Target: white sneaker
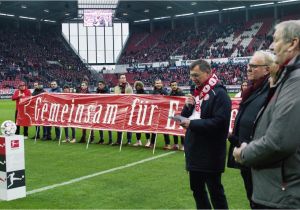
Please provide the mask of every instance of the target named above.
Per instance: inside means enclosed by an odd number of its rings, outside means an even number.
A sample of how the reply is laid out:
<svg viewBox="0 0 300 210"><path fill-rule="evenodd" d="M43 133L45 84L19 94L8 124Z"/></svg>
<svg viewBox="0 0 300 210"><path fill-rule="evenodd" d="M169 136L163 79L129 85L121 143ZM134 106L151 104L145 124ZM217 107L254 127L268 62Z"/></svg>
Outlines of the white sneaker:
<svg viewBox="0 0 300 210"><path fill-rule="evenodd" d="M76 139L74 138L69 142L72 143L76 143Z"/></svg>
<svg viewBox="0 0 300 210"><path fill-rule="evenodd" d="M150 140L147 140L147 144L146 142L145 147L148 147L149 148L151 144Z"/></svg>
<svg viewBox="0 0 300 210"><path fill-rule="evenodd" d="M24 136L24 140L28 139L28 136Z"/></svg>
<svg viewBox="0 0 300 210"><path fill-rule="evenodd" d="M138 141L134 144L132 145L135 146L142 146L142 144L141 140L136 140Z"/></svg>
<svg viewBox="0 0 300 210"><path fill-rule="evenodd" d="M61 142L66 143L70 142L69 138L66 139Z"/></svg>
<svg viewBox="0 0 300 210"><path fill-rule="evenodd" d="M182 144L179 148L180 151L184 151L184 146Z"/></svg>

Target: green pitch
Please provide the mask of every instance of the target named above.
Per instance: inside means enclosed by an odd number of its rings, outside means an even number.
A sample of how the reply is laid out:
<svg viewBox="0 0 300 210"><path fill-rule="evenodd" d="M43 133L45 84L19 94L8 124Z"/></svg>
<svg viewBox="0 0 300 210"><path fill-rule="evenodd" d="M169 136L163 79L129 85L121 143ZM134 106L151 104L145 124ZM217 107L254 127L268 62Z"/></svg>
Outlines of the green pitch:
<svg viewBox="0 0 300 210"><path fill-rule="evenodd" d="M162 150L163 138L159 134L157 149L154 156L149 149L124 146L120 153L118 147L91 144L87 150L85 144L63 144L59 146L57 141L37 141L36 145L32 139L25 140L26 186L29 193L26 198L10 201L0 201L0 209L113 209L195 209L194 201L189 187L188 176L184 168L184 153L179 151L161 157L160 155L168 153ZM223 182L230 209L242 209L249 208L239 171L226 168L223 178ZM0 124L5 120L14 120L15 103L9 100L0 100ZM82 177L77 182L49 189L43 187L64 183ZM137 164L128 165L145 159L149 161ZM29 137L34 135L34 129L30 128ZM81 131L77 129L77 141L80 137ZM39 192L33 191L42 187L43 191ZM96 132L96 139L98 142L98 132ZM84 176L95 174L90 178ZM106 171L101 175L96 173ZM53 128L52 137L55 137ZM153 157L160 158L149 160Z"/></svg>

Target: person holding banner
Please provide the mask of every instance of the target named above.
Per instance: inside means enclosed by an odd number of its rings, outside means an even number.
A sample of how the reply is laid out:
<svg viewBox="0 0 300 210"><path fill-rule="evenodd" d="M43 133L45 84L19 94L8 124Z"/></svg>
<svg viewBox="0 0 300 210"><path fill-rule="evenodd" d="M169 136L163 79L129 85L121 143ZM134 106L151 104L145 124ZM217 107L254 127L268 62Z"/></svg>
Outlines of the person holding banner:
<svg viewBox="0 0 300 210"><path fill-rule="evenodd" d="M109 89L106 85L104 81L99 81L98 84L98 86L96 90L96 93L101 94L109 94ZM98 143L99 144L104 144L104 134L103 130L99 130L100 139ZM109 139L108 143L107 144L107 145L111 145L112 143L112 131L108 131Z"/></svg>
<svg viewBox="0 0 300 210"><path fill-rule="evenodd" d="M154 84L154 89L152 93L152 94L157 95L169 95L167 91L163 86L161 79L155 79ZM150 148L154 147L155 142L157 134L156 133L152 133L151 138L151 142L147 141L145 147ZM170 143L170 139L168 134L164 134L165 147L164 145L163 149L166 150L170 150L171 148Z"/></svg>
<svg viewBox="0 0 300 210"><path fill-rule="evenodd" d="M251 170L249 167L243 166L235 162L234 158L232 154L234 147L239 146L243 142L249 143L251 141L251 137L253 130L253 126L257 115L260 110L263 106L266 100L269 90L269 73L271 68L277 68L275 61L274 55L268 52L264 51L255 52L248 65L249 84L250 84L248 88L242 92L242 100L240 104L239 111L236 117L235 121L235 125L232 134L228 139L231 142L229 150L227 166L231 168L239 168L241 175L243 179L246 192L251 208L255 208L255 207L251 199L253 189L252 185Z"/></svg>
<svg viewBox="0 0 300 210"><path fill-rule="evenodd" d="M12 97L12 100L16 101L15 121L16 123L17 119L18 112L20 100L23 98L31 96L31 93L29 89L27 89L25 82L20 82L19 87L18 85L18 90L15 91ZM28 137L28 127L26 126L24 126L24 139L27 139ZM17 125L16 135L19 135L20 133L20 126Z"/></svg>
<svg viewBox="0 0 300 210"><path fill-rule="evenodd" d="M118 80L119 78L119 83L116 87L115 85L114 92L116 94L132 94L133 92L133 90L129 83L128 83L126 79L126 75L124 74L119 74ZM122 132L117 132L117 141L111 145L116 146L117 146L121 144L122 136ZM125 144L129 145L131 144L132 134L131 132L127 132L127 143Z"/></svg>
<svg viewBox="0 0 300 210"><path fill-rule="evenodd" d="M226 155L226 141L228 134L231 111L231 101L228 95L225 87L221 85L216 75L212 73L210 65L206 60L195 60L190 67L190 77L196 86L193 96L189 95L183 108L181 115L188 119L183 119L180 125L186 129L184 150L185 148L186 169L189 173L190 185L196 204L197 209L211 209L211 205L216 209L229 209L221 180L221 176L224 171ZM207 195L206 186L211 196Z"/></svg>
<svg viewBox="0 0 300 210"><path fill-rule="evenodd" d="M174 79L174 81L171 81L170 84L171 89L170 96L185 96L185 95L181 89L179 88L178 87L177 83ZM184 151L184 136L182 136L180 137L181 141L181 144L179 148L178 141L178 136L173 136L174 142L174 144L172 148L174 150L179 150Z"/></svg>
<svg viewBox="0 0 300 210"><path fill-rule="evenodd" d="M44 90L42 85L39 84L39 82L34 82L34 90L32 94L32 96L35 96L45 92L45 90ZM35 135L30 138L32 139L40 139L40 132L41 126L37 126L35 127L36 129ZM46 127L43 126L43 133L46 133Z"/></svg>
<svg viewBox="0 0 300 210"><path fill-rule="evenodd" d="M88 87L88 83L85 81L84 80L81 84L80 88L78 89L78 93L84 94L88 94L90 93ZM79 142L77 143L86 143L86 131L87 131L86 129L82 129L82 136ZM90 142L91 144L94 140L94 134L93 130L91 130L90 138Z"/></svg>
<svg viewBox="0 0 300 210"><path fill-rule="evenodd" d="M51 88L50 87L49 93L61 93L61 89L58 85L56 81L52 81L50 84ZM46 129L47 133L45 135L44 133L44 138L45 136L47 137L42 139L46 140L51 140L51 131L52 127L51 126L47 126ZM60 136L60 127L54 127L55 129L55 140L59 140Z"/></svg>
<svg viewBox="0 0 300 210"><path fill-rule="evenodd" d="M76 134L75 129L74 127L70 127L71 129L72 140L70 140L69 135L69 127L66 127L64 128L65 136L66 139L61 142L66 143L76 143L76 139L75 136ZM67 85L66 84L63 88L63 93L71 93L70 87Z"/></svg>
<svg viewBox="0 0 300 210"><path fill-rule="evenodd" d="M300 209L300 132L299 126L300 122L299 114L300 112L300 26L300 20L283 21L276 25L273 42L269 48L274 51L275 57L275 61L279 66L279 70L271 71L272 81L267 99L262 110L258 113L254 126L253 140L249 143L242 143L240 147L236 147L232 153L236 161L246 166L251 167L253 186L252 200L255 204L255 208L266 209L274 208L283 209Z"/></svg>
<svg viewBox="0 0 300 210"><path fill-rule="evenodd" d="M144 89L144 85L142 81L136 81L134 84L134 89L136 90L136 94L146 94L145 90ZM133 146L142 146L141 135L141 133L136 133L136 137L137 141L136 142ZM145 135L148 143L149 141L150 143L150 135L149 133L145 133Z"/></svg>

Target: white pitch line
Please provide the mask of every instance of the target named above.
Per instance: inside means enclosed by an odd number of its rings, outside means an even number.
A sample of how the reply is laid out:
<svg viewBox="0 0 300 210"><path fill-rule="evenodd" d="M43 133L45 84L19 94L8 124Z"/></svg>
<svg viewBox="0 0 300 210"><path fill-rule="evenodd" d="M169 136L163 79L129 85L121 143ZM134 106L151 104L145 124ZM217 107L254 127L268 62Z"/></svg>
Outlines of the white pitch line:
<svg viewBox="0 0 300 210"><path fill-rule="evenodd" d="M28 190L27 195L29 195L45 191L59 187L71 184L82 181L83 180L95 177L101 175L116 171L131 167L137 165L150 161L163 157L170 155L175 153L175 151L166 153L156 156L128 164L114 168L88 175L73 179L72 179L68 181L52 185L29 191Z"/></svg>

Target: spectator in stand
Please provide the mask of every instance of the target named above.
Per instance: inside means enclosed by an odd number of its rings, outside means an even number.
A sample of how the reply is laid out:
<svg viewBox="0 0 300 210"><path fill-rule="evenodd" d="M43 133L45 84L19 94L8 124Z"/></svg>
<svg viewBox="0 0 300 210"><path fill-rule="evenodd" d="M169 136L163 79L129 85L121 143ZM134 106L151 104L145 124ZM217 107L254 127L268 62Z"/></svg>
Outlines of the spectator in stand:
<svg viewBox="0 0 300 210"><path fill-rule="evenodd" d="M49 93L61 93L61 89L62 88L58 87L57 81L54 80L50 83L51 87L49 91ZM52 128L51 126L47 126L46 128L48 133L44 134L44 138L46 134L46 138L43 140L51 140L51 128ZM56 136L55 140L59 140L60 136L60 127L54 127L55 129L55 136Z"/></svg>
<svg viewBox="0 0 300 210"><path fill-rule="evenodd" d="M243 179L247 195L251 208L254 209L255 207L251 199L252 194L253 190L251 174L251 170L249 167L243 166L235 162L234 158L232 154L234 147L239 145L244 142L249 143L253 134L254 125L255 123L256 117L259 112L264 105L268 95L269 91L269 75L270 69L276 67L274 56L264 51L256 51L252 57L248 65L248 71L251 76L251 85L247 89L242 92L242 100L240 104L239 111L237 115L235 120L235 124L232 135L228 139L231 144L230 144L227 167L240 169L240 173Z"/></svg>
<svg viewBox="0 0 300 210"><path fill-rule="evenodd" d="M75 134L76 136L75 128L73 127L71 127L72 136L72 140L70 140L69 135L69 128L67 127L64 128L65 133L65 137L66 139L61 142L66 143L76 143L76 141ZM70 93L71 91L70 92L70 87L66 85L63 88L63 93Z"/></svg>
<svg viewBox="0 0 300 210"><path fill-rule="evenodd" d="M19 109L19 104L21 99L26 97L30 97L31 95L31 93L29 89L27 89L25 82L21 82L18 87L18 90L15 91L12 97L12 100L16 101L15 121L16 123L17 121L17 117ZM26 126L24 126L24 139L27 139L28 137L28 127ZM20 126L17 125L17 127L16 134L19 135L20 133Z"/></svg>
<svg viewBox="0 0 300 210"><path fill-rule="evenodd" d="M169 95L167 91L163 86L161 79L155 79L154 84L154 90L152 92L153 95ZM146 143L145 147L149 148L153 148L155 141L157 133L152 133L151 137L151 141ZM170 144L170 140L169 135L165 134L164 135L165 146L162 148L165 150L170 150L171 148Z"/></svg>
<svg viewBox="0 0 300 210"><path fill-rule="evenodd" d="M173 81L171 81L170 85L171 89L170 96L185 96L185 95L181 89L179 88L178 87L177 83L174 79ZM179 150L184 151L184 136L182 136L180 137L181 141L181 144L179 148L178 141L178 136L173 136L174 142L174 144L172 148L174 150Z"/></svg>
<svg viewBox="0 0 300 210"><path fill-rule="evenodd" d="M134 88L136 92L134 93L139 94L146 94L145 89L144 91L144 86L143 82L139 81L136 81L134 84ZM133 146L142 146L141 135L141 133L136 133L136 137L137 141L136 142ZM150 135L149 133L145 133L145 135L148 143L149 141L150 143Z"/></svg>
<svg viewBox="0 0 300 210"><path fill-rule="evenodd" d="M33 90L32 96L35 96L45 92L45 90L44 90L42 85L39 84L39 82L34 82L33 88L34 86L34 92ZM36 126L36 131L35 135L30 139L40 139L40 132L41 126ZM43 133L46 133L46 127L43 126Z"/></svg>
<svg viewBox="0 0 300 210"><path fill-rule="evenodd" d="M80 88L76 91L79 93L84 94L88 94L90 93L88 87L88 83L85 81L84 80L81 84ZM82 136L79 142L77 143L86 143L86 131L87 131L86 129L82 129ZM89 131L91 132L90 135L90 142L91 144L94 140L94 132L93 130Z"/></svg>
<svg viewBox="0 0 300 210"><path fill-rule="evenodd" d="M129 83L128 83L126 79L126 75L124 74L119 74L118 79L119 79L118 84L119 85L115 86L114 91L115 94L132 94L133 92L133 90ZM122 132L117 132L117 141L111 145L115 146L119 145L121 144L122 136ZM127 141L126 145L130 145L131 144L132 134L131 132L127 132Z"/></svg>
<svg viewBox="0 0 300 210"><path fill-rule="evenodd" d="M248 85L247 81L245 81L241 84L240 91L233 97L237 98L241 98L242 97L242 93L247 89Z"/></svg>
<svg viewBox="0 0 300 210"><path fill-rule="evenodd" d="M98 86L96 90L96 93L101 94L108 94L110 93L109 89L105 83L104 81L99 81L98 84ZM104 144L104 132L103 130L99 130L100 138L99 142L97 143L100 144ZM112 143L112 131L108 131L109 140L107 144L107 145L111 145Z"/></svg>

